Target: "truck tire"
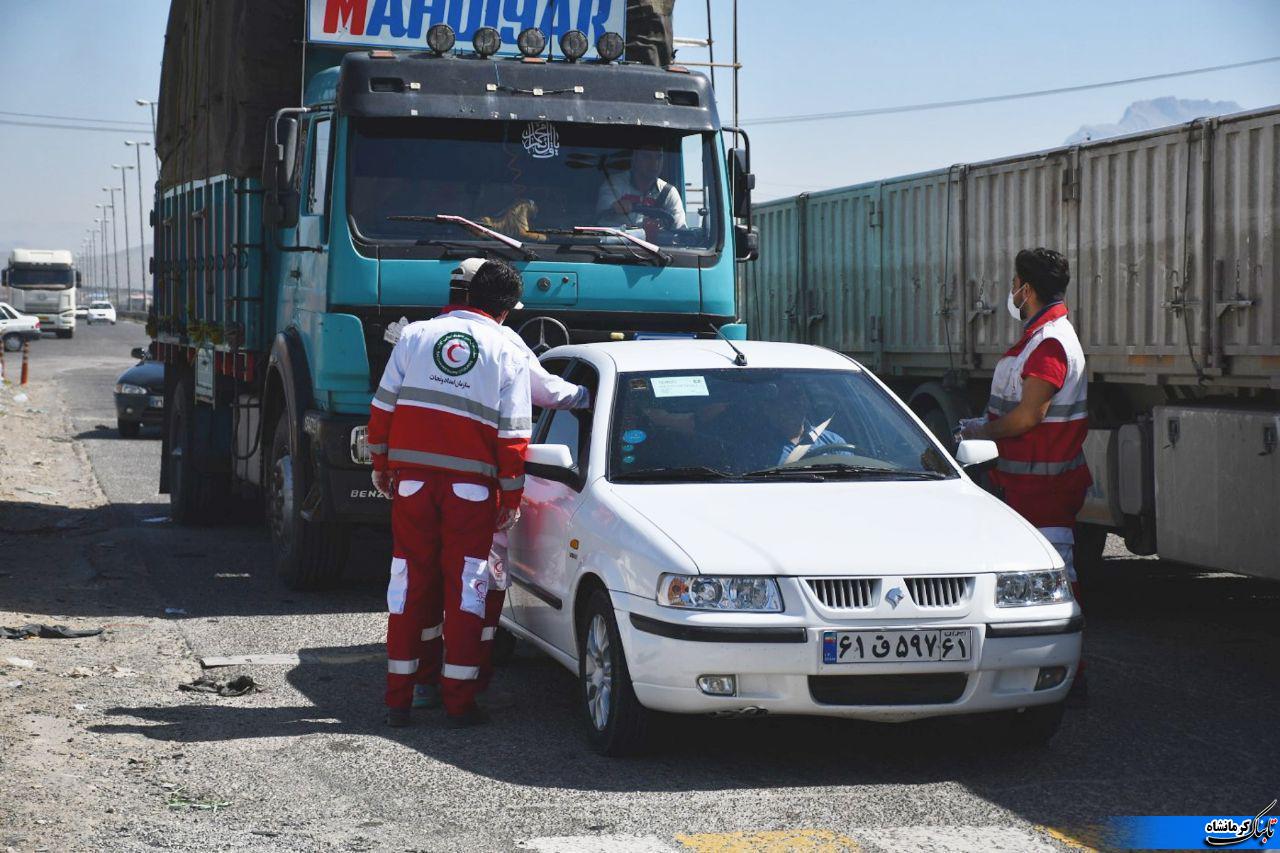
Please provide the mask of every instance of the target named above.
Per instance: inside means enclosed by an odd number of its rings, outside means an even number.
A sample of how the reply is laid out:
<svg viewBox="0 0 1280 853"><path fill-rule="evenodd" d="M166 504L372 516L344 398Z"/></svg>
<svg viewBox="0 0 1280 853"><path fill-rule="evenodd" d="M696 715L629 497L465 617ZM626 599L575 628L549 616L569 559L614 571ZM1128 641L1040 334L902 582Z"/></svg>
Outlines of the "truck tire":
<svg viewBox="0 0 1280 853"><path fill-rule="evenodd" d="M171 518L177 523L191 525L211 524L222 519L227 500L227 485L224 479L200 471L196 463L197 450L195 446L194 403L188 380L179 380L166 404L168 414L168 455L167 460Z"/></svg>
<svg viewBox="0 0 1280 853"><path fill-rule="evenodd" d="M592 592L578 619L580 706L586 718L588 737L593 748L601 754L612 756L634 755L647 747L651 713L641 705L633 689L610 595L601 588Z"/></svg>
<svg viewBox="0 0 1280 853"><path fill-rule="evenodd" d="M3 345L5 350L9 352L16 352L22 349L22 337L17 334L8 334L3 339Z"/></svg>
<svg viewBox="0 0 1280 853"><path fill-rule="evenodd" d="M272 438L267 479L266 512L271 534L274 560L278 576L290 589L313 590L331 586L341 578L349 547L349 532L346 525L305 520L302 516L302 506L309 480L305 475L310 469L310 461L300 449L293 446L290 416L287 410L278 419Z"/></svg>
<svg viewBox="0 0 1280 853"><path fill-rule="evenodd" d="M1075 532L1074 560L1077 577L1082 584L1087 584L1098 579L1103 570L1103 555L1107 539L1107 528L1091 524L1077 524Z"/></svg>

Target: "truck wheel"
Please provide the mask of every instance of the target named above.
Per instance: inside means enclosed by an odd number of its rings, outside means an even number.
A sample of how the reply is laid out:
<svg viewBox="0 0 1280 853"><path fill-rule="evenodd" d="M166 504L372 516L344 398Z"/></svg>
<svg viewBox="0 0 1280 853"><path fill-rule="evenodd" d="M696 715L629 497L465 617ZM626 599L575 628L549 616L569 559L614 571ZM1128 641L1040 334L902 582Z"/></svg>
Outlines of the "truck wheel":
<svg viewBox="0 0 1280 853"><path fill-rule="evenodd" d="M639 702L633 690L610 596L602 590L592 592L578 623L580 703L587 720L588 736L592 746L599 753L611 756L631 755L641 751L646 745L650 714Z"/></svg>
<svg viewBox="0 0 1280 853"><path fill-rule="evenodd" d="M943 410L936 405L924 411L920 416L925 425L950 452L954 453L956 448L952 430L954 425L949 424Z"/></svg>
<svg viewBox="0 0 1280 853"><path fill-rule="evenodd" d="M118 418L117 424L119 433L122 438L134 438L140 436L141 423L136 421L126 421Z"/></svg>
<svg viewBox="0 0 1280 853"><path fill-rule="evenodd" d="M302 506L308 484L305 474L309 469L309 461L292 443L289 414L286 410L278 421L273 434L267 481L266 511L271 533L277 575L291 588L302 590L320 589L331 585L341 578L349 547L349 532L345 525L305 520L302 516Z"/></svg>
<svg viewBox="0 0 1280 853"><path fill-rule="evenodd" d="M169 415L169 454L167 460L171 519L181 524L210 524L221 519L227 500L226 481L216 476L201 472L196 465L197 449L195 445L194 404L188 381L181 380L174 386L171 398L165 402Z"/></svg>
<svg viewBox="0 0 1280 853"><path fill-rule="evenodd" d="M1077 524L1075 531L1074 559L1077 578L1083 585L1096 580L1103 570L1103 555L1107 539L1107 528L1092 524Z"/></svg>
<svg viewBox="0 0 1280 853"><path fill-rule="evenodd" d="M9 334L4 337L3 344L5 350L11 352L15 352L20 350L22 346L22 338L16 334Z"/></svg>
<svg viewBox="0 0 1280 853"><path fill-rule="evenodd" d="M1065 703L1060 701L1049 705L1033 706L1016 711L998 714L991 720L992 724L991 735L996 745L1014 749L1024 749L1040 747L1046 745L1058 731L1065 711Z"/></svg>

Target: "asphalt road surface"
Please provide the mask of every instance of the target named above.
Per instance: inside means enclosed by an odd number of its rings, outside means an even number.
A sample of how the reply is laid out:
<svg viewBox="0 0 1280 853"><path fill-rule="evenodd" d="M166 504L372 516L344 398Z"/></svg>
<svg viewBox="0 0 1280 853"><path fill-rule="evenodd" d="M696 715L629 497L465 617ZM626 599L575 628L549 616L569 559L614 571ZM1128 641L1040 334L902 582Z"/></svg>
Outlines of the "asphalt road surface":
<svg viewBox="0 0 1280 853"><path fill-rule="evenodd" d="M240 833L245 849L602 850L1082 850L1109 815L1253 814L1280 793L1280 772L1276 771L1280 585L1226 574L1205 574L1129 555L1113 541L1106 574L1084 598L1090 695L1086 707L1070 709L1059 735L1044 749L1016 753L995 748L991 732L962 719L885 726L807 719L669 720L651 757L627 760L602 759L587 749L574 702L575 679L527 647L496 678L488 703L496 723L483 729L452 733L430 716L401 731L382 725L385 538L371 533L355 549L361 559L343 586L324 594L291 592L272 576L264 527L241 525L180 528L167 521L167 498L157 494L160 442L153 428L136 440L116 434L110 386L144 336L140 325L123 321L115 327L81 328L72 341L44 340L33 346L32 370L55 378L111 510L115 535L138 563L149 607L172 609L172 623L196 656L297 652L301 665L244 668L269 689L258 696L194 703L177 694L114 708L90 732L160 741L186 753L186 782L207 791L234 785L237 805L207 819L212 840ZM350 827L322 843L307 834L310 820Z"/></svg>

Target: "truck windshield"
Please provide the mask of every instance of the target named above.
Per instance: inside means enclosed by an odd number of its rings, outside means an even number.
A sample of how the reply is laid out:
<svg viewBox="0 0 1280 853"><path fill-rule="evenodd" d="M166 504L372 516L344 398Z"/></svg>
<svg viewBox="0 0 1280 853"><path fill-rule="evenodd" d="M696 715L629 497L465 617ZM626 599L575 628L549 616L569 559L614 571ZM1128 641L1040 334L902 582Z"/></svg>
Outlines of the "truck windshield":
<svg viewBox="0 0 1280 853"><path fill-rule="evenodd" d="M573 231L578 226L613 226L675 252L716 250L720 245L721 217L716 134L661 129L528 121L432 121L421 119L366 119L355 122L351 140L349 210L361 237L378 242L456 241L467 236L447 222L408 221L389 217L448 214L465 217L535 248L542 243L559 252L582 251L582 260L614 261L631 253L601 250L624 242L615 236Z"/></svg>
<svg viewBox="0 0 1280 853"><path fill-rule="evenodd" d="M69 269L10 267L9 272L9 285L16 288L64 289L74 286L74 271Z"/></svg>
<svg viewBox="0 0 1280 853"><path fill-rule="evenodd" d="M610 479L618 482L654 480L699 480L732 478L911 479L941 479L957 476L953 466L893 399L862 371L747 368L624 373L617 378L617 400L610 436Z"/></svg>

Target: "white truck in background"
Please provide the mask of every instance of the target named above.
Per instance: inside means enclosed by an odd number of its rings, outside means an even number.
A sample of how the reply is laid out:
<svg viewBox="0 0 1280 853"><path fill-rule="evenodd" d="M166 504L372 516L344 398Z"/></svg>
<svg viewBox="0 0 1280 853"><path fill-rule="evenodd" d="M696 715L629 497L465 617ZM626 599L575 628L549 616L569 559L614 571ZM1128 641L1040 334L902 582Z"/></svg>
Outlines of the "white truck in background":
<svg viewBox="0 0 1280 853"><path fill-rule="evenodd" d="M72 338L76 325L75 311L76 307L75 292L81 277L75 268L72 253L67 250L16 249L12 251L2 277L7 302L19 312L39 317L42 330L54 331L59 338Z"/></svg>

